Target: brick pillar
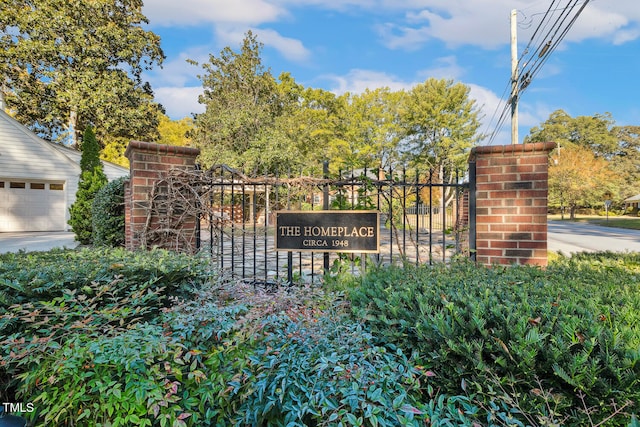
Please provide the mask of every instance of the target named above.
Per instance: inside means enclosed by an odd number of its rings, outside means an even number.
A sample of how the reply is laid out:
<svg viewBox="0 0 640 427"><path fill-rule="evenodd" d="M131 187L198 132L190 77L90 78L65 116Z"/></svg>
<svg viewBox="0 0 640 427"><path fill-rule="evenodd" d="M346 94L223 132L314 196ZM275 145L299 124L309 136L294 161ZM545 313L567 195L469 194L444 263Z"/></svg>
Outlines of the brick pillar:
<svg viewBox="0 0 640 427"><path fill-rule="evenodd" d="M125 186L125 247L129 250L134 250L146 245L147 246L153 245L173 249L180 251L193 249L195 240L196 220L181 224L181 236L186 236L186 240L169 236L163 241L144 242L141 235L147 225L149 209L151 205L151 194L154 184L166 175L170 169L193 169L195 165L195 160L201 151L194 148L163 145L137 141L131 141L124 154L130 161L130 177ZM153 220L149 226L154 226Z"/></svg>
<svg viewBox="0 0 640 427"><path fill-rule="evenodd" d="M498 264L503 265L521 264L547 265L547 222L548 200L548 153L556 147L555 142L476 147L472 150L469 162L475 164L475 227L476 231L475 248L476 262L488 265Z"/></svg>

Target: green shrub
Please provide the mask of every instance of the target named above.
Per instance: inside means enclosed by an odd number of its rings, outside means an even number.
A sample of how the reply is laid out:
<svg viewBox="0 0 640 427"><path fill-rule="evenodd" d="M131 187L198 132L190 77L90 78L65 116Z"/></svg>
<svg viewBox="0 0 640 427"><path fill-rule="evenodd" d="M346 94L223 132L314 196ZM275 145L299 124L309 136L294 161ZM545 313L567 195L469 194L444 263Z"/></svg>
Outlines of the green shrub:
<svg viewBox="0 0 640 427"><path fill-rule="evenodd" d="M95 330L91 328L73 328L74 333L66 335L64 341L49 346L33 364L17 377L19 381L18 398L31 401L38 410L30 416L37 425L111 426L187 426L219 425L216 414L224 407L233 408L234 402L227 403L218 397L236 373L232 370L242 360L245 349L237 336L232 334L237 318L247 312L245 307L218 307L212 301L199 297L183 301L175 300L170 308L165 309L149 322L138 319L125 319L120 323ZM92 311L90 305L85 312L89 318L101 318L99 311ZM210 361L205 365L205 357L223 362L217 364ZM35 360L31 350L27 358ZM109 311L122 314L111 307Z"/></svg>
<svg viewBox="0 0 640 427"><path fill-rule="evenodd" d="M151 426L154 413L153 403L163 402L165 407L164 413L174 412L173 420L178 419L182 413L172 396L167 396L167 384L171 384L172 378L167 373L172 370L166 366L176 365L174 360L181 351L178 345L162 335L162 328L145 324L137 324L133 328L114 335L100 336L90 336L83 334L76 334L48 354L30 370L20 375L21 385L19 397L32 401L37 410L32 416L44 425L59 425L96 426L100 425Z"/></svg>
<svg viewBox="0 0 640 427"><path fill-rule="evenodd" d="M107 182L107 178L101 170L98 169L93 172L82 172L76 194L76 199L70 208L70 218L68 222L76 236L76 240L82 244L87 245L92 243L93 237L92 202L97 193Z"/></svg>
<svg viewBox="0 0 640 427"><path fill-rule="evenodd" d="M587 425L586 408L597 409L593 418L600 421L615 413L612 400L623 406L627 401L640 402L640 254L616 256L601 254L562 258L544 270L532 267L506 268L500 267L484 268L465 261L449 266L389 268L376 270L353 283L349 294L356 316L364 318L378 340L395 344L418 353L423 363L439 375L437 384L448 394L459 394L462 378L468 384L473 383L478 396L495 396L495 389L505 388L523 399L518 404L525 410L549 415L542 394L531 393L536 390L551 390L558 399L554 407L555 414L572 413L567 425ZM620 416L610 424L620 423Z"/></svg>
<svg viewBox="0 0 640 427"><path fill-rule="evenodd" d="M92 128L88 126L83 135L83 140L81 145L82 153L80 163L81 171L76 198L70 209L70 218L68 222L76 236L76 240L85 245L92 243L93 237L92 204L96 194L107 182L99 156L99 152L100 148Z"/></svg>
<svg viewBox="0 0 640 427"><path fill-rule="evenodd" d="M425 373L414 367L401 351L389 352L383 347L371 346L371 336L357 324L324 317L317 318L317 323L304 323L292 322L288 317L271 317L263 323L264 338L261 345L249 357L250 364L247 374L251 391L239 409L237 423L244 425L264 425L285 426L326 425L340 420L352 425L362 424L371 425L406 425L410 420L424 418L416 416L422 412L416 407L422 380L426 382Z"/></svg>
<svg viewBox="0 0 640 427"><path fill-rule="evenodd" d="M10 379L15 394L2 396L5 401L30 401L37 411L29 415L34 425L115 426L213 426L358 425L419 426L430 420L434 426L449 422L471 427L480 409L466 396L442 396L430 383L432 374L398 349L377 346L367 328L347 317L342 299L315 288L291 288L272 294L263 294L248 285L210 282L203 260L162 251L129 253L119 249L83 250L0 255L0 282L8 305L2 306L0 320L2 374Z"/></svg>
<svg viewBox="0 0 640 427"><path fill-rule="evenodd" d="M534 268L483 268L462 261L446 266L379 269L348 283L348 303L343 294L331 294L315 287L293 287L267 294L243 283L213 281L206 259L159 250L138 253L106 248L0 255L0 370L3 401L34 401L33 425L115 426L119 425L148 426L413 426L602 425L638 425L626 400L637 400L640 341L638 337L640 255L601 254L560 257L546 270ZM349 317L352 308L361 318Z"/></svg>
<svg viewBox="0 0 640 427"><path fill-rule="evenodd" d="M124 190L124 183L129 178L121 177L108 183L96 193L92 206L93 244L97 246L104 246L115 247L124 246L125 240Z"/></svg>
<svg viewBox="0 0 640 427"><path fill-rule="evenodd" d="M17 374L35 369L52 351L57 351L71 338L78 336L86 337L114 336L140 323L155 320L162 310L172 303L171 298L189 296L193 288L211 279L207 264L201 259L160 250L145 252L128 252L121 249L83 250L77 251L57 250L49 252L18 253L0 255L0 349L0 392L7 402L15 391Z"/></svg>

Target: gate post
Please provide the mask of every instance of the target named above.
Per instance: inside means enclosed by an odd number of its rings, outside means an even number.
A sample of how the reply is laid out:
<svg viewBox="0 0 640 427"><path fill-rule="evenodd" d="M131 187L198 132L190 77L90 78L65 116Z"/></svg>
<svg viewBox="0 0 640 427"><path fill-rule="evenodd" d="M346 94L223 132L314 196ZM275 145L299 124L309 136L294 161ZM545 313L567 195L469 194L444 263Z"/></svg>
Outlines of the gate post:
<svg viewBox="0 0 640 427"><path fill-rule="evenodd" d="M130 178L125 184L125 246L127 250L135 250L145 245L141 235L148 225L153 227L153 223L147 224L149 211L151 207L151 192L156 182L164 177L172 169L195 169L195 158L199 155L200 150L194 148L164 145L138 141L131 141L124 154L130 161ZM181 231L194 242L187 242L165 241L151 242L155 245L180 251L192 251L195 246L196 218L182 225Z"/></svg>
<svg viewBox="0 0 640 427"><path fill-rule="evenodd" d="M472 151L469 160L471 172L475 167L475 176L470 181L475 183L475 188L471 187L471 206L475 205L475 256L477 262L487 265L499 264L504 265L521 264L547 266L547 223L548 201L548 154L557 145L552 142L475 147Z"/></svg>

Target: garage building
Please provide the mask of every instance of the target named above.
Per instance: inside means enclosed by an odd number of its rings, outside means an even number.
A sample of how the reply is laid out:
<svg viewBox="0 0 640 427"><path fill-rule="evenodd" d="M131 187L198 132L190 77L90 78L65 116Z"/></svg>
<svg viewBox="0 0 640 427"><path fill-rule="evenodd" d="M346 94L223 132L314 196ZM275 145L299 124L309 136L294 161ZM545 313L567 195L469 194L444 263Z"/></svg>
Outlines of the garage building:
<svg viewBox="0 0 640 427"><path fill-rule="evenodd" d="M0 109L0 232L45 231L59 231L68 230L69 208L75 199L80 173L79 160L81 156L80 152L43 140ZM128 175L128 169L116 165L103 162L105 173L110 180Z"/></svg>

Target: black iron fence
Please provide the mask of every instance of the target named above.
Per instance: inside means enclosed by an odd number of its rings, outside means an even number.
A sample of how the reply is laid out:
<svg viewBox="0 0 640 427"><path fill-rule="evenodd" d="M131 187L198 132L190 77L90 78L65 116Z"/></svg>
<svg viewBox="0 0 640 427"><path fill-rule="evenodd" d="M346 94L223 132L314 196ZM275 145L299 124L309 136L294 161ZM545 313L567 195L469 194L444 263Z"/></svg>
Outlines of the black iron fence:
<svg viewBox="0 0 640 427"><path fill-rule="evenodd" d="M207 194L207 206L200 218L197 245L199 251L208 253L217 268L239 278L262 283L277 283L291 281L316 282L327 271L349 270L357 274L373 264L390 264L446 262L457 254L468 254L468 184L457 179L451 183L439 183L434 172L378 170L354 170L330 178L325 164L325 175L320 178L305 176L248 176L224 166L218 166L203 174L202 191ZM378 253L359 254L334 252L276 251L274 231L276 211L336 210L366 210L379 212L380 249Z"/></svg>

